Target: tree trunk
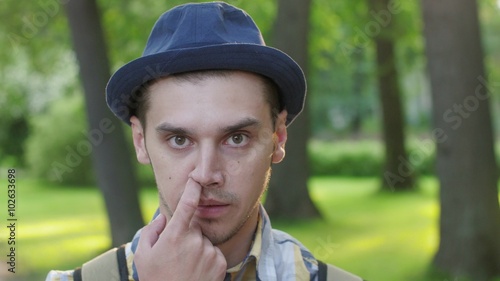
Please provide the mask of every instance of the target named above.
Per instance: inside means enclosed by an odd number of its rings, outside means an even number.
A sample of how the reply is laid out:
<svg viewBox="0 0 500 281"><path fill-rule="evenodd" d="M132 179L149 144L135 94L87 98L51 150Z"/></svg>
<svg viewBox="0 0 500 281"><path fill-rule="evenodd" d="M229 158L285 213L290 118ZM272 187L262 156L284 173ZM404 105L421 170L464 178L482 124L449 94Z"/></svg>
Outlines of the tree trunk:
<svg viewBox="0 0 500 281"><path fill-rule="evenodd" d="M270 216L276 218L308 218L320 216L318 211L311 200L307 189L309 176L307 144L310 135L307 105L300 117L295 120L288 130L288 139L286 147L286 156L283 162L273 167L273 173L265 205ZM307 74L308 52L308 36L309 22L310 0L278 0L278 12L273 32L273 46L285 52L295 59Z"/></svg>
<svg viewBox="0 0 500 281"><path fill-rule="evenodd" d="M131 240L134 234L143 224L141 212L139 207L137 182L131 160L130 150L125 140L122 124L105 105L104 90L110 75L107 54L97 5L95 0L71 0L65 6L73 41L74 48L80 67L80 78L82 82L85 94L87 115L90 129L88 133L89 139L93 140L92 153L93 162L98 185L103 195L109 219L113 246L118 246Z"/></svg>
<svg viewBox="0 0 500 281"><path fill-rule="evenodd" d="M405 146L405 134L404 129L405 121L405 117L401 99L402 94L400 89L396 63L396 58L394 50L394 15L387 10L390 5L391 0L370 0L372 12L379 13L385 12L389 16L385 22L378 22L380 30L375 37L377 64L377 72L378 84L382 113L382 122L385 152L385 164L382 185L383 189L394 191L399 191L413 189L414 185L415 169L415 165L409 162Z"/></svg>
<svg viewBox="0 0 500 281"><path fill-rule="evenodd" d="M455 277L465 276L474 280L489 280L500 275L500 213L497 188L498 172L494 150L494 141L489 104L490 93L486 82L476 0L422 0L424 31L432 92L434 128L437 145L437 172L441 186L440 195L441 208L440 227L440 244L434 260L434 266L440 271Z"/></svg>
<svg viewBox="0 0 500 281"><path fill-rule="evenodd" d="M364 68L365 60L365 49L361 46L356 46L352 55L352 63L354 64L353 81L353 111L353 115L350 124L350 131L351 135L355 138L359 138L361 133L363 117L363 93L365 86L367 78L366 72Z"/></svg>

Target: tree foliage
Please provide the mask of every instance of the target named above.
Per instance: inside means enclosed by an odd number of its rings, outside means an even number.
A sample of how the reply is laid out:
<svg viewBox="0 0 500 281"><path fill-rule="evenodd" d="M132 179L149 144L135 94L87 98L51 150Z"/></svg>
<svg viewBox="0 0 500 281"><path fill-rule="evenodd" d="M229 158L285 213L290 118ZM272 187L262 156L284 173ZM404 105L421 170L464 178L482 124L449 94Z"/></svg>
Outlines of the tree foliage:
<svg viewBox="0 0 500 281"><path fill-rule="evenodd" d="M50 105L45 112L40 114L30 119L30 125L32 131L26 143L26 155L28 167L35 177L44 179L54 184L69 185L84 185L94 183L90 156L91 150L90 142L87 136L87 125L83 109L83 102L81 94L73 94L71 95L62 97Z"/></svg>

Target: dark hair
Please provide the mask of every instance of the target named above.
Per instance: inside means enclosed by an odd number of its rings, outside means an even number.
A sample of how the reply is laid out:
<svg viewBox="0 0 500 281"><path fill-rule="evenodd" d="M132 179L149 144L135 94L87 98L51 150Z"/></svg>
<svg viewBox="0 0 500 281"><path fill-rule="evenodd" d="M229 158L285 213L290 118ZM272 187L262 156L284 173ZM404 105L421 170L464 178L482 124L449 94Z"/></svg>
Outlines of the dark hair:
<svg viewBox="0 0 500 281"><path fill-rule="evenodd" d="M283 109L279 96L279 91L277 85L269 78L259 74L255 74L260 77L263 85L263 90L271 109L271 113L273 128L278 115ZM170 77L174 77L180 81L186 81L196 83L208 78L225 78L230 76L236 70L202 70L200 71L196 71L174 74L168 76ZM151 80L141 86L137 95L137 106L135 111L132 115L137 116L144 129L146 126L146 113L149 108L149 89L157 80Z"/></svg>

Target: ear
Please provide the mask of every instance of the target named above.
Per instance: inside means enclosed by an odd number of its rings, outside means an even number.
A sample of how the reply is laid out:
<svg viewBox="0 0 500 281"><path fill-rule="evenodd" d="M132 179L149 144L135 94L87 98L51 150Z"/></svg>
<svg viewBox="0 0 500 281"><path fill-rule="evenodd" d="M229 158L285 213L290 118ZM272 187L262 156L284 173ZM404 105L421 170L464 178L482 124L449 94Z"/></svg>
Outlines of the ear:
<svg viewBox="0 0 500 281"><path fill-rule="evenodd" d="M136 116L132 116L130 120L131 124L132 133L134 146L135 148L137 158L140 163L144 164L148 164L150 163L150 159L146 148L145 139L145 132L142 125L140 121Z"/></svg>
<svg viewBox="0 0 500 281"><path fill-rule="evenodd" d="M272 162L274 163L278 163L282 161L284 159L285 155L285 146L287 139L287 131L286 122L287 112L288 111L284 110L277 116L275 127L276 128L275 135L275 146L274 151L272 157Z"/></svg>

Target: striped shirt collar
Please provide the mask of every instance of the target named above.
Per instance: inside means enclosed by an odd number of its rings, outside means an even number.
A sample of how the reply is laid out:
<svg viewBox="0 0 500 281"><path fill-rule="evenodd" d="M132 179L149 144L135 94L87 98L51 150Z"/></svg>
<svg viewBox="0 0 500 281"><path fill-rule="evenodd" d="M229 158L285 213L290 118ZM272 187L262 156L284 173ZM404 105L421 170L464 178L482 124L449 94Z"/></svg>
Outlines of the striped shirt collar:
<svg viewBox="0 0 500 281"><path fill-rule="evenodd" d="M244 280L284 280L288 281L303 280L317 280L318 263L311 253L298 241L288 234L281 231L272 229L269 217L261 203L260 208L258 223L250 251L244 260L239 264L231 268L227 271L231 276L231 280L235 281ZM135 236L130 246L132 256L135 251L140 237L140 231L138 231ZM139 280L136 270L135 265L131 265L133 280ZM153 219L159 214L158 210L154 215Z"/></svg>

